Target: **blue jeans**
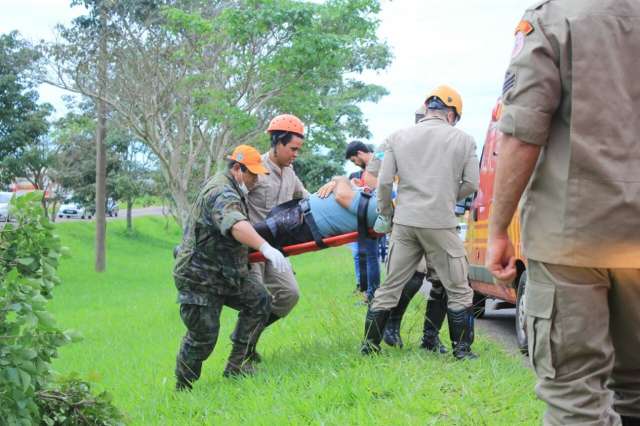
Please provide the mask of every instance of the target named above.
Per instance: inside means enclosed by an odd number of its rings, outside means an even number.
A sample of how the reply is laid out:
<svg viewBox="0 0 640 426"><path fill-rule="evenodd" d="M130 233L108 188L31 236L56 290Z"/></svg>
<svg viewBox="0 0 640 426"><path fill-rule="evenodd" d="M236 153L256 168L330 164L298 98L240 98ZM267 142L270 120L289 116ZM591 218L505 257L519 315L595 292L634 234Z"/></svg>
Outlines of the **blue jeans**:
<svg viewBox="0 0 640 426"><path fill-rule="evenodd" d="M379 247L377 239L366 239L365 242L366 262L367 268L367 299L372 300L375 292L380 284L380 266L378 258L379 256ZM354 260L356 280L356 286L359 286L360 277L359 262L359 242L351 243L352 254Z"/></svg>

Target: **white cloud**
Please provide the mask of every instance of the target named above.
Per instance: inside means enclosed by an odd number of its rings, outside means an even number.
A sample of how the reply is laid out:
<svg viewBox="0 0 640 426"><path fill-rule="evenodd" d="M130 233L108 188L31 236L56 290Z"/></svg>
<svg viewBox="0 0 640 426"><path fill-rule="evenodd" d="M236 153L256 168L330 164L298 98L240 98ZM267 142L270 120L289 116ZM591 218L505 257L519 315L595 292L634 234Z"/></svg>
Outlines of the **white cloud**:
<svg viewBox="0 0 640 426"><path fill-rule="evenodd" d="M531 0L494 0L490 2L478 0L448 2L428 0L384 0L379 35L389 43L393 50L394 60L390 67L382 73L366 73L363 77L367 82L379 84L387 88L391 93L377 104L366 104L362 107L373 135L371 142L377 145L388 135L395 130L412 124L415 111L424 100L425 95L433 88L440 84L449 84L458 90L463 97L464 107L463 117L458 126L474 136L478 145L482 144L492 109L501 91L503 76L509 61L515 28Z"/></svg>

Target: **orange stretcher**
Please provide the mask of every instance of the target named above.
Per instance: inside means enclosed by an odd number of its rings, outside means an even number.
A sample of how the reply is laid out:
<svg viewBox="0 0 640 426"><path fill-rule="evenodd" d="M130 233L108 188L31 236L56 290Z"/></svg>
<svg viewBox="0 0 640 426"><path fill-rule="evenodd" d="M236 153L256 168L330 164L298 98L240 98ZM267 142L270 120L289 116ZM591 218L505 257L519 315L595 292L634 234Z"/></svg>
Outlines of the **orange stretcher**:
<svg viewBox="0 0 640 426"><path fill-rule="evenodd" d="M315 241L309 241L309 242L283 247L282 252L287 256L293 256L309 252L321 250L322 248L317 245ZM325 238L322 240L327 247L337 247L349 243L354 242L358 240L358 231ZM249 254L249 263L264 262L265 259L261 252L253 252ZM376 237L382 236L382 234L378 234L369 229L369 235Z"/></svg>

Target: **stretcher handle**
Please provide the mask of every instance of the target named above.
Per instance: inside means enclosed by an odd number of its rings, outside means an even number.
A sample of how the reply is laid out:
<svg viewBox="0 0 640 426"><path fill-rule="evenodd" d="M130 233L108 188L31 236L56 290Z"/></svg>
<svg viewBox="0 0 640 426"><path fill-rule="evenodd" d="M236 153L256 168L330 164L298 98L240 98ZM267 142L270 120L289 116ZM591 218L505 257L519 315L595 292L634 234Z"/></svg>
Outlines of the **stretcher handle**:
<svg viewBox="0 0 640 426"><path fill-rule="evenodd" d="M287 246L282 248L282 252L287 256L294 256L309 252L321 250L315 242L314 240L309 242ZM327 247L335 247L357 241L358 237L358 232L353 232L325 238L323 240ZM253 252L249 254L249 263L264 262L265 259L261 252ZM379 234L370 229L369 234L373 237L377 238L383 235Z"/></svg>

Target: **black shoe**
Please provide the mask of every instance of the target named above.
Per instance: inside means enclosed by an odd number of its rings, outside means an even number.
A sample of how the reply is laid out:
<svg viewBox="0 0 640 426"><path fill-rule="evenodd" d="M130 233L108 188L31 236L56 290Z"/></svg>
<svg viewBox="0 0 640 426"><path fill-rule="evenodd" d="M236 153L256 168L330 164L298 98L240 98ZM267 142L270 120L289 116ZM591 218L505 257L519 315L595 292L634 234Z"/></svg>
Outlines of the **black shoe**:
<svg viewBox="0 0 640 426"><path fill-rule="evenodd" d="M621 416L622 424L622 426L640 426L640 417Z"/></svg>
<svg viewBox="0 0 640 426"><path fill-rule="evenodd" d="M192 390L192 385L190 382L179 379L176 381L175 390L178 392L188 392Z"/></svg>
<svg viewBox="0 0 640 426"><path fill-rule="evenodd" d="M400 322L401 318L393 318L389 317L386 324L384 331L383 339L386 344L392 347L396 347L403 348L403 342L400 333Z"/></svg>
<svg viewBox="0 0 640 426"><path fill-rule="evenodd" d="M191 360L187 357L183 357L179 354L176 361L176 367L175 371L176 381L175 391L191 391L194 382L198 380L201 374L202 366L202 362L200 361Z"/></svg>
<svg viewBox="0 0 640 426"><path fill-rule="evenodd" d="M380 345L386 322L390 312L389 310L383 310L373 311L369 308L367 312L365 323L365 338L362 344L360 351L362 355L368 355L380 352Z"/></svg>
<svg viewBox="0 0 640 426"><path fill-rule="evenodd" d="M439 333L435 332L436 333L429 331L425 331L421 342L420 347L428 351L442 354L446 354L448 351L446 347L444 346L439 338Z"/></svg>
<svg viewBox="0 0 640 426"><path fill-rule="evenodd" d="M447 312L450 336L452 344L453 352L454 357L459 360L468 359L476 359L478 356L471 351L471 346L474 340L474 323L473 306L459 311L448 310Z"/></svg>
<svg viewBox="0 0 640 426"><path fill-rule="evenodd" d="M253 375L256 372L253 364L247 357L247 350L246 346L238 343L234 343L226 366L222 376L229 378L233 377Z"/></svg>

